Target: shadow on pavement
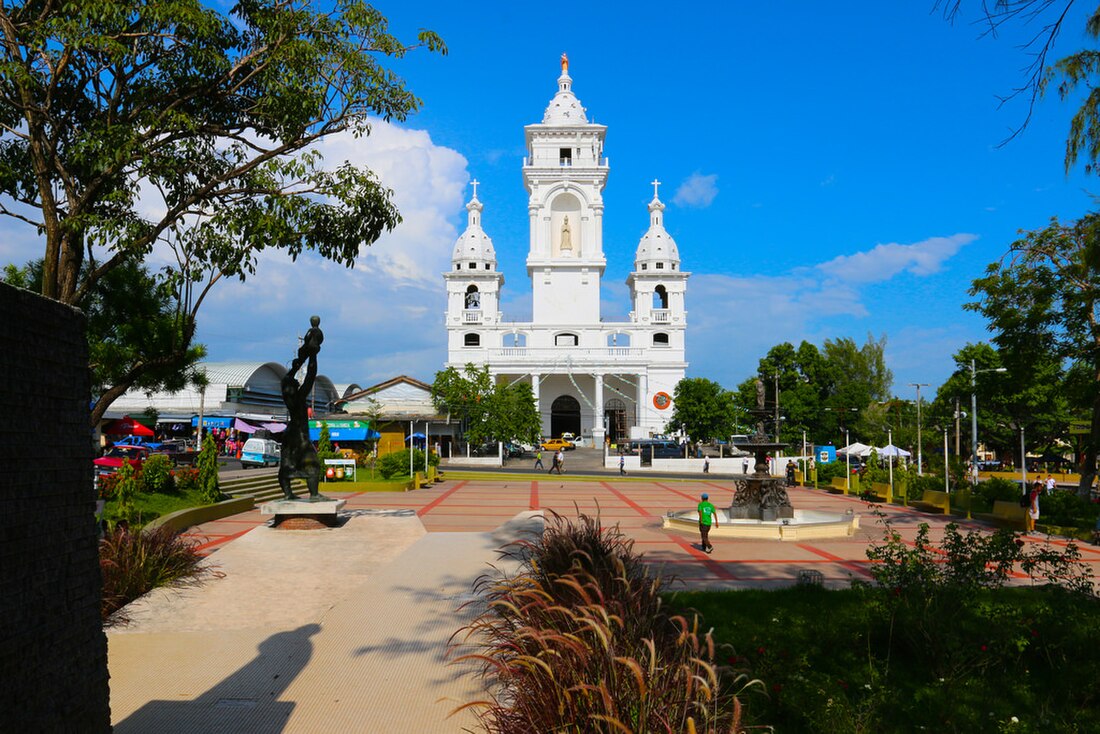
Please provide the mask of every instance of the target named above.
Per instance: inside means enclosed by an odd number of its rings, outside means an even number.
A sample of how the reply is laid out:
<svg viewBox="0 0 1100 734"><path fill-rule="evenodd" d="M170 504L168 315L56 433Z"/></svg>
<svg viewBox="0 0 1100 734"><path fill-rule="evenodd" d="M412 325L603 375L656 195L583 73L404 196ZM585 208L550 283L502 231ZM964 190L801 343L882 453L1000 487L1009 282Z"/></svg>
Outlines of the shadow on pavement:
<svg viewBox="0 0 1100 734"><path fill-rule="evenodd" d="M321 630L320 624L308 624L293 630L274 634L261 643L254 658L235 672L195 699L188 701L150 701L113 727L116 734L131 732L155 732L159 734L228 731L246 731L252 734L277 734L283 730L295 706L294 702L277 700L308 663L313 653L311 637Z"/></svg>

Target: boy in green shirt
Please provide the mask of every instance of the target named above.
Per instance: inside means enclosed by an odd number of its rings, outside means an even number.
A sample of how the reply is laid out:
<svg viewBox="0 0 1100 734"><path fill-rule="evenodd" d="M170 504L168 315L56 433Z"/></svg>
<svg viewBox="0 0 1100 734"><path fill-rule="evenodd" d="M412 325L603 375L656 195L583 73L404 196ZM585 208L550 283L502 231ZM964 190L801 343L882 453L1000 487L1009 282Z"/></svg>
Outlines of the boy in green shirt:
<svg viewBox="0 0 1100 734"><path fill-rule="evenodd" d="M717 526L718 524L715 506L708 501L709 497L707 493L703 493L697 508L699 519L699 526L701 537L701 544L703 552L710 553L713 551L713 545L709 543L709 532L712 525Z"/></svg>

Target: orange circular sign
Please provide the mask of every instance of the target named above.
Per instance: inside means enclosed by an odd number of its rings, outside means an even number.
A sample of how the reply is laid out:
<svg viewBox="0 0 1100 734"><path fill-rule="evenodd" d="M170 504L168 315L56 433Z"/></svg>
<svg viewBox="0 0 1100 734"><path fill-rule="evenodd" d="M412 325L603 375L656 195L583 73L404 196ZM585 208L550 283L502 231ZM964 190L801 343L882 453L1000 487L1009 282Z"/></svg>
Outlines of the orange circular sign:
<svg viewBox="0 0 1100 734"><path fill-rule="evenodd" d="M665 410L672 404L672 397L663 391L655 394L653 398L653 406L659 410Z"/></svg>

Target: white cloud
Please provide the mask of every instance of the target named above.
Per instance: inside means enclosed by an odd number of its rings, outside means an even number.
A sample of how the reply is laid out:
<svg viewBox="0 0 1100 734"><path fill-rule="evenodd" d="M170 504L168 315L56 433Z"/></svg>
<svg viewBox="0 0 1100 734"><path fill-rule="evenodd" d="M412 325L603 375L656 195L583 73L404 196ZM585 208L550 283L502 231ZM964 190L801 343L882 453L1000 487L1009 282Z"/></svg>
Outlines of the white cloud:
<svg viewBox="0 0 1100 734"><path fill-rule="evenodd" d="M706 376L730 387L755 371L759 359L773 346L784 341L796 345L804 339L819 345L826 338L849 335L859 339L868 332L903 338L887 342L892 365L898 375L934 358L943 363L963 343L961 334L947 332L925 333L905 325L921 322L921 303L867 298L862 289L872 283L890 280L903 272L924 277L935 273L962 247L975 239L974 235L958 234L947 237L932 238L910 245L879 245L871 249L779 275L730 275L697 273L692 276L688 293L688 355L691 375Z"/></svg>
<svg viewBox="0 0 1100 734"><path fill-rule="evenodd" d="M901 272L908 272L917 276L926 276L939 272L944 262L952 257L964 246L977 239L977 235L962 233L946 237L934 237L912 244L901 244L895 243L879 244L870 250L849 255L842 255L815 267L826 276L843 282L866 283L889 280Z"/></svg>
<svg viewBox="0 0 1100 734"><path fill-rule="evenodd" d="M717 183L717 174L706 175L696 172L682 182L678 188L673 198L675 204L682 207L706 208L713 202L718 193Z"/></svg>

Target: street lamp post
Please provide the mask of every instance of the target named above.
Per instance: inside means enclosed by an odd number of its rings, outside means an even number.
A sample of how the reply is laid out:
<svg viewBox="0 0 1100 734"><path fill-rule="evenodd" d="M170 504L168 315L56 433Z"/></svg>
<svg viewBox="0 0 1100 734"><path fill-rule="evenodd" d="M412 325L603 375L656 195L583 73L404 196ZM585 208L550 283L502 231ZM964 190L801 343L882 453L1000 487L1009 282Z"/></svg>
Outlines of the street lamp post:
<svg viewBox="0 0 1100 734"><path fill-rule="evenodd" d="M894 454L897 454L897 449L892 442L892 427L888 427L888 444L892 453L888 455L889 477L889 490L887 502L889 504L893 504L894 486L893 463Z"/></svg>
<svg viewBox="0 0 1100 734"><path fill-rule="evenodd" d="M845 453L846 465L846 482L845 495L850 494L850 478L851 474L850 467L850 452L846 449L850 446L849 433L848 428L844 427L845 437L845 444L846 448Z"/></svg>
<svg viewBox="0 0 1100 734"><path fill-rule="evenodd" d="M972 479L976 482L978 469L977 448L977 423L976 400L976 377L978 373L993 372L1003 373L1008 371L1006 368L1002 367L977 370L975 360L972 359L970 363L971 381L971 420L972 436L971 459L971 473Z"/></svg>
<svg viewBox="0 0 1100 734"><path fill-rule="evenodd" d="M774 377L775 397L775 442L780 443L779 431L780 433L780 398L779 379L780 375L777 371L773 376Z"/></svg>
<svg viewBox="0 0 1100 734"><path fill-rule="evenodd" d="M929 383L909 383L908 385L916 388L917 400L917 407L918 457L917 461L918 467L918 476L922 476L922 451L921 428L921 402L920 391L921 387L928 387Z"/></svg>

